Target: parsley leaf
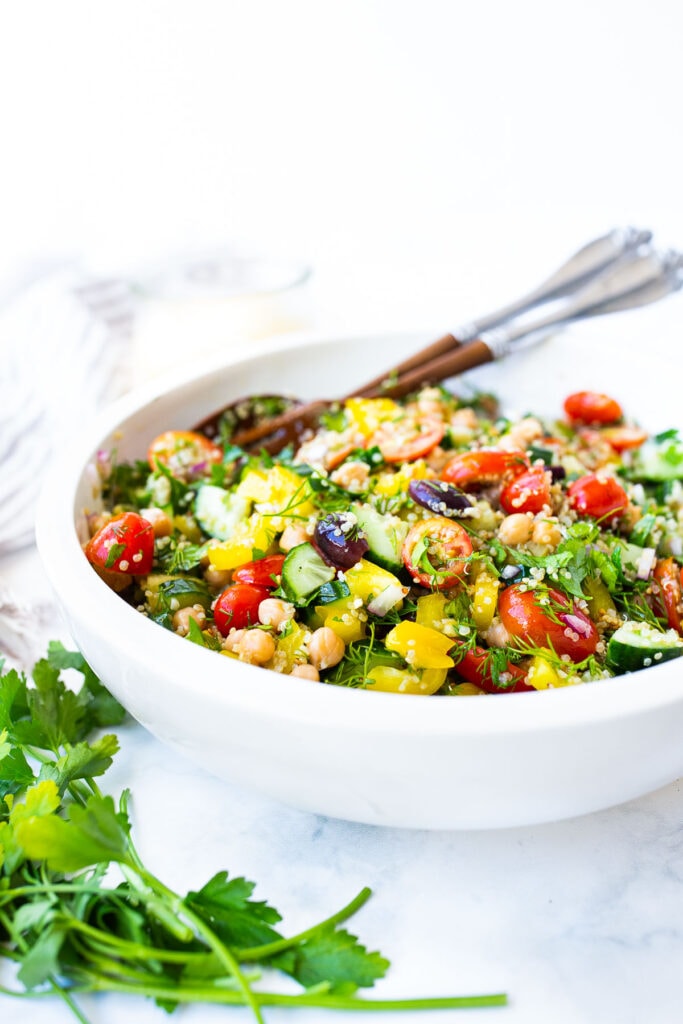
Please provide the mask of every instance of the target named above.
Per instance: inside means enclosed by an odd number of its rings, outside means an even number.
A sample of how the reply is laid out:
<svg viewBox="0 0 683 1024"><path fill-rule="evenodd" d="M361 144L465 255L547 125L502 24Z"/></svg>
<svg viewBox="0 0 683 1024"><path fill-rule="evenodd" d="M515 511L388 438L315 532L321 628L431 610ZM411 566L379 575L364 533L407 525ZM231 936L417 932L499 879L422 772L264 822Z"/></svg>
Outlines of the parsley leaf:
<svg viewBox="0 0 683 1024"><path fill-rule="evenodd" d="M120 719L123 711L81 657L54 642L29 678L11 669L0 677L0 955L16 962L21 995L44 997L49 989L61 995L82 1023L86 1019L73 1001L76 993L113 991L154 998L167 1011L186 1001L249 1006L257 1024L263 1024L260 1003L355 1010L372 1007L354 993L383 976L389 964L379 953L371 952L341 926L370 897L367 889L330 918L288 939L279 932L280 913L267 902L253 899L254 883L221 870L201 888L182 897L156 878L141 859L133 843L126 790L116 804L111 796L102 793L96 780L107 771L119 746L115 735L92 735L105 722ZM306 989L301 995L255 992L243 967L254 964L287 973ZM473 1005L470 999L383 1000L382 1009L427 1009ZM368 643L355 654L365 670L373 653L374 626ZM500 1005L505 996L475 997L476 1005ZM71 689L73 672L82 675L80 689Z"/></svg>

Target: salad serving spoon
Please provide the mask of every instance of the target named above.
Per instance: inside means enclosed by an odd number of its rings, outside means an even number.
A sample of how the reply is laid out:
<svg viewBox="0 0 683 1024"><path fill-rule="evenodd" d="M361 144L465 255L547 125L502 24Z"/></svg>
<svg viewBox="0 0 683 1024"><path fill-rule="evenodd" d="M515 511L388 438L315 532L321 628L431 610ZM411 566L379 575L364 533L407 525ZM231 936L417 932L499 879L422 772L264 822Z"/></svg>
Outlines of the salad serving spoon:
<svg viewBox="0 0 683 1024"><path fill-rule="evenodd" d="M556 330L578 320L640 306L659 300L683 285L683 255L675 251L659 252L645 244L650 233L627 229L595 240L574 256L542 286L519 301L481 319L469 327L439 339L386 373L374 379L338 401L351 397L400 397L426 384L434 384L543 340ZM298 443L306 432L316 425L321 414L333 403L322 399L302 404L294 400L282 399L284 411L273 417L239 420L231 442L246 449L264 449L273 455L289 444ZM211 434L216 433L222 418L232 410L246 405L241 401L230 405L202 421L196 428ZM520 315L556 299L561 300L550 311L519 320ZM482 330L482 325L499 324L501 319L511 323ZM606 251L612 254L608 261Z"/></svg>

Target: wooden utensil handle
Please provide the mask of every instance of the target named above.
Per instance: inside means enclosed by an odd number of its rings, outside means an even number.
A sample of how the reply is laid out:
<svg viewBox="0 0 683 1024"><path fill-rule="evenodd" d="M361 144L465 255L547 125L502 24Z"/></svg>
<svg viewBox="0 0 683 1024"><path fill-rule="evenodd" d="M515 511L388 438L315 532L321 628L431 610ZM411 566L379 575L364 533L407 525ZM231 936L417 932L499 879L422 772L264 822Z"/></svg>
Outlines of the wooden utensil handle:
<svg viewBox="0 0 683 1024"><path fill-rule="evenodd" d="M418 368L424 364L458 348L461 344L454 335L448 333L417 352L412 356L397 365L390 371L384 373L368 382L345 397L367 397L386 392L382 386L386 381L400 377L405 373Z"/></svg>

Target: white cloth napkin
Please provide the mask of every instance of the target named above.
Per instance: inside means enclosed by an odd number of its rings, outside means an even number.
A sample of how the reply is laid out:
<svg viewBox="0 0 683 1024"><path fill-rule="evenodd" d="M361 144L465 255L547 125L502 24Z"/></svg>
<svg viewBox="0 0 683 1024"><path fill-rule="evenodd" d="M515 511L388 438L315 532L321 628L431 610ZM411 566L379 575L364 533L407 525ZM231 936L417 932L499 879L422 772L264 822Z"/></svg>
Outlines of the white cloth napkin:
<svg viewBox="0 0 683 1024"><path fill-rule="evenodd" d="M126 355L132 331L134 305L130 286L122 280L87 279L76 269L69 267L50 272L24 288L0 308L0 558L33 542L35 504L50 455L79 428L79 424L126 387Z"/></svg>

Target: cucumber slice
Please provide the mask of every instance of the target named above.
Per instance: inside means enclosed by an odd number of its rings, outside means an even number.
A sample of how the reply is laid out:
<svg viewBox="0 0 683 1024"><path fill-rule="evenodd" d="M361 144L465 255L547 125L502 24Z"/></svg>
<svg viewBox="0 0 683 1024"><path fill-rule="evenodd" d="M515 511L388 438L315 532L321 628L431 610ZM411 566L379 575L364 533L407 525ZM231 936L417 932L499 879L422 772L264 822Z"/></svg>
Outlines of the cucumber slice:
<svg viewBox="0 0 683 1024"><path fill-rule="evenodd" d="M626 672L635 671L680 656L683 652L683 641L675 630L660 631L645 622L627 621L611 637L608 644L607 663L618 672Z"/></svg>
<svg viewBox="0 0 683 1024"><path fill-rule="evenodd" d="M657 441L648 442L642 446L634 457L632 466L628 474L631 479L642 479L657 482L669 481L683 478L683 442L676 436L670 436Z"/></svg>
<svg viewBox="0 0 683 1024"><path fill-rule="evenodd" d="M369 560L395 574L403 570L403 562L401 556L401 548L409 527L396 517L383 515L370 505L354 505L352 510L356 517L358 524L365 536L369 546L365 557Z"/></svg>
<svg viewBox="0 0 683 1024"><path fill-rule="evenodd" d="M251 500L214 485L205 484L198 489L195 501L195 516L203 530L211 537L222 540L226 540L230 538L236 526L249 515Z"/></svg>
<svg viewBox="0 0 683 1024"><path fill-rule="evenodd" d="M281 576L281 587L288 599L295 604L307 604L310 596L324 584L334 579L336 575L336 570L325 563L312 544L306 542L291 549L288 553L283 564Z"/></svg>

